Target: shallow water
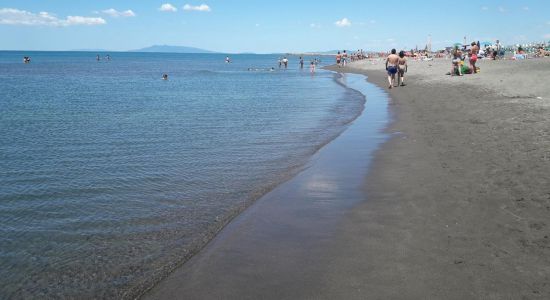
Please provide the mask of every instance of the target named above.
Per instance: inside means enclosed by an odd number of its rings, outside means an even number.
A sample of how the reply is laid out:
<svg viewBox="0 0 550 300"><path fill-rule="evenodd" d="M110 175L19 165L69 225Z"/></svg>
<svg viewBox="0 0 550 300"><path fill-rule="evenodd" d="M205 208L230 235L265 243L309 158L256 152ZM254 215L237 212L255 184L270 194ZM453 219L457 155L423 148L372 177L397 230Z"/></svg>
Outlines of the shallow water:
<svg viewBox="0 0 550 300"><path fill-rule="evenodd" d="M342 242L340 227L348 218L351 211L368 200L364 185L375 150L390 137L384 131L391 117L388 108L388 96L384 90L366 82L364 76L345 74L338 80L358 96L366 95L365 111L341 135L318 151L310 160L306 169L266 194L224 228L203 250L145 295L143 299L173 299L183 295L190 299L260 299L264 298L277 299L349 299L337 295L351 295L345 290L352 289L351 294L358 293L355 279L333 263L339 259L339 253L350 243ZM360 232L356 232L355 239L361 240L365 238ZM341 259L355 261L354 256Z"/></svg>
<svg viewBox="0 0 550 300"><path fill-rule="evenodd" d="M315 151L339 134L362 111L364 99L337 83L334 74L320 70L313 76L297 69L297 60L292 58L289 70L266 71L272 66L276 67L277 55L240 55L232 57L234 64L224 64L224 55L111 53L112 61L95 61L95 53L57 52L0 52L0 245L0 297L119 297L131 295L144 286L152 284L192 254L228 221L251 202L300 170ZM32 64L22 64L22 56L32 56ZM169 81L160 80L162 73L169 74ZM262 71L247 71L258 67Z"/></svg>

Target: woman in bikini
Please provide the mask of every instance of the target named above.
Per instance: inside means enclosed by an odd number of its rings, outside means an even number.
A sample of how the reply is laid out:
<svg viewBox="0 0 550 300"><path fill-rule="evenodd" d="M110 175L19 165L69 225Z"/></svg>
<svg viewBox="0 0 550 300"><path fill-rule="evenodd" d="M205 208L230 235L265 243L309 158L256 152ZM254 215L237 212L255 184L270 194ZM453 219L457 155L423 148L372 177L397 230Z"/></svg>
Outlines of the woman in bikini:
<svg viewBox="0 0 550 300"><path fill-rule="evenodd" d="M407 62L407 60L405 56L405 52L404 51L400 51L399 53L398 68L398 85L403 86L405 86L404 79L404 75L407 71L408 67Z"/></svg>
<svg viewBox="0 0 550 300"><path fill-rule="evenodd" d="M472 46L470 52L470 64L472 71L472 73L477 73L476 65L477 59L478 61L479 48L475 42L472 42L471 45Z"/></svg>

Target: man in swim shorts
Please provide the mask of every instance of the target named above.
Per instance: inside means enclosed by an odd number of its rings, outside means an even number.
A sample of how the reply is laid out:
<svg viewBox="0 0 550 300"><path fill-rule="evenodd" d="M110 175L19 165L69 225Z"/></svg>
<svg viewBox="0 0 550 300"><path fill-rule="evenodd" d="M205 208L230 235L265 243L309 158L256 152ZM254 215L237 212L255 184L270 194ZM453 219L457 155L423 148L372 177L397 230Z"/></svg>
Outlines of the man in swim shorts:
<svg viewBox="0 0 550 300"><path fill-rule="evenodd" d="M337 67L341 67L341 60L342 56L340 52L339 50L336 56L336 64L339 66Z"/></svg>
<svg viewBox="0 0 550 300"><path fill-rule="evenodd" d="M391 54L387 57L386 62L386 68L388 75L389 88L390 90L393 86L395 81L395 76L398 70L399 58L399 57L396 53L396 49L391 49Z"/></svg>

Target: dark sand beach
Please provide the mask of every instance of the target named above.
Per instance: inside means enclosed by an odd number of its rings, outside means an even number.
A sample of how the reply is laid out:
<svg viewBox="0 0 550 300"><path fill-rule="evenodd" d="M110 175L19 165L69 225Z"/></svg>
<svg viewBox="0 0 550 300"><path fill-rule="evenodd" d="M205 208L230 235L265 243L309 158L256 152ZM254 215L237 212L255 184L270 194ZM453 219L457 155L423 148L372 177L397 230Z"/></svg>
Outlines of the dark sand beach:
<svg viewBox="0 0 550 300"><path fill-rule="evenodd" d="M550 90L543 79L549 75L550 59L519 61L482 61L481 74L458 77L444 76L450 63L443 61L411 63L409 85L391 90L392 106L396 119L388 131L403 133L387 143L378 151L374 165L365 183L368 200L354 209L337 235L344 247L335 252L332 275L344 285L327 289L328 298L351 298L396 299L547 299L550 295L550 130L548 116L550 112ZM359 62L350 71L368 74L370 80L384 87L387 83L381 64Z"/></svg>
<svg viewBox="0 0 550 300"><path fill-rule="evenodd" d="M446 60L411 63L406 86L391 90L389 104L394 120L386 130L391 138L376 151L372 165L359 160L354 164L342 166L338 157L354 158L340 151L345 148L354 149L365 136L354 135L337 150L330 150L331 143L317 154L326 157L315 161L311 168L264 197L231 223L200 253L145 295L146 299L507 299L548 299L550 292L550 89L546 83L549 73L550 59L521 61L480 61L482 73L460 77L445 76L451 64ZM386 80L382 62L361 61L338 71L368 74L370 82L386 88ZM342 188L327 189L327 185L309 185L318 174L324 175ZM345 177L348 166L355 171ZM335 204L335 200L343 200L346 204Z"/></svg>

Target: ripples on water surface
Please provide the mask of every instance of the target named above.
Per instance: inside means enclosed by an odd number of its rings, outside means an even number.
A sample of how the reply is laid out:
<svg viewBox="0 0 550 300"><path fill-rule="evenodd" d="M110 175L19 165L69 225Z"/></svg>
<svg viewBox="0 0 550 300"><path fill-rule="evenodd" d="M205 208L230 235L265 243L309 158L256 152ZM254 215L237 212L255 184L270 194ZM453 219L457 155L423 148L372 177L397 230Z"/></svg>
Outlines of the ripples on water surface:
<svg viewBox="0 0 550 300"><path fill-rule="evenodd" d="M193 253L236 213L272 187L298 171L318 148L341 132L361 112L363 100L336 83L333 74L320 71L313 77L306 71L298 71L295 57L288 71L246 71L249 67L266 69L274 65L278 57L267 55L241 55L233 57L234 64L224 64L222 55L111 53L112 61L95 62L95 53L41 52L32 53L0 52L0 280L0 297L112 297L133 296L160 278ZM26 65L21 62L29 54L34 62ZM163 73L169 73L169 81L160 80Z"/></svg>

